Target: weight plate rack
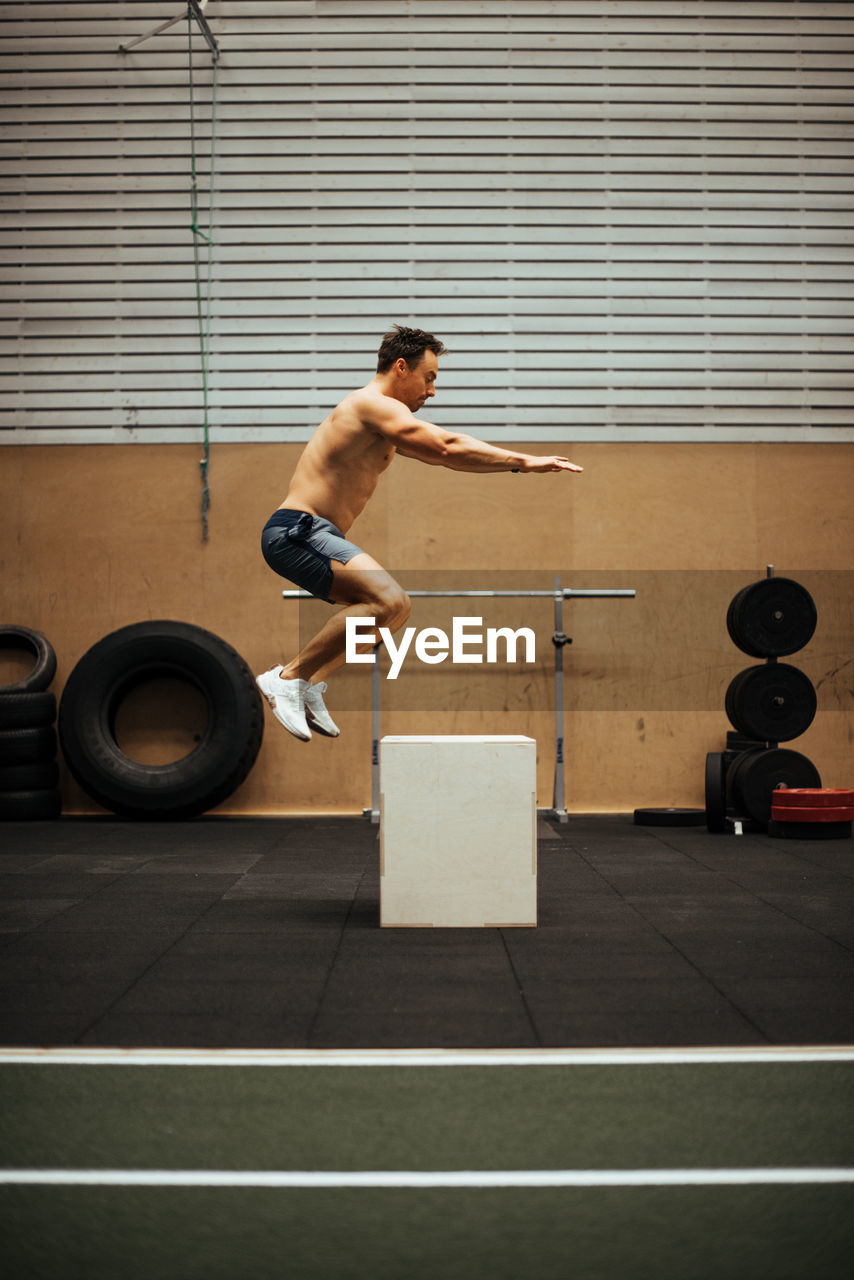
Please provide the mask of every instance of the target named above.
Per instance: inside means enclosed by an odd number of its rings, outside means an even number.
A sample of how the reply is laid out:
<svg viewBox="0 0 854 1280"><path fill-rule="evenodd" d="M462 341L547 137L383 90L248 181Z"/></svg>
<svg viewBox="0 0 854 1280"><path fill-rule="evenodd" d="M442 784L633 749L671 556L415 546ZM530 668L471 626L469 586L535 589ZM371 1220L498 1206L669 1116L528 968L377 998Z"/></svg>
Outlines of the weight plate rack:
<svg viewBox="0 0 854 1280"><path fill-rule="evenodd" d="M805 733L817 711L816 691L806 674L790 664L777 662L809 644L817 625L817 610L810 594L804 586L789 578L775 576L773 564L767 566L765 578L739 589L729 606L725 623L732 642L748 656L765 660L736 674L726 691L725 708L732 729L727 735L726 751L707 754L705 782L706 820L709 832L742 834L745 830L766 831L771 821L772 796L777 788L821 788L818 770L805 755L779 745Z"/></svg>

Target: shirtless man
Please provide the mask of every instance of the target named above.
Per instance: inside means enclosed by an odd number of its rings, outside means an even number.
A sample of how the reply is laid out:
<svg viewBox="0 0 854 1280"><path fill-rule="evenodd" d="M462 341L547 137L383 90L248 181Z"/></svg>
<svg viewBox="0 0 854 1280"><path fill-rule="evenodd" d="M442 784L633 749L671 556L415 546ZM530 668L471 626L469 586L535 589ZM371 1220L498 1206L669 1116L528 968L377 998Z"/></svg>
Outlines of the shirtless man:
<svg viewBox="0 0 854 1280"><path fill-rule="evenodd" d="M508 471L535 473L583 470L563 457L534 456L501 449L462 433L450 432L413 416L434 395L439 359L446 349L439 340L421 330L396 326L381 341L376 375L367 385L348 394L315 431L298 462L285 498L262 532L262 551L268 564L278 574L327 602L344 605L292 660L259 675L256 682L281 723L300 740L310 740L312 728L329 737L339 733L323 702L326 678L345 661L347 617L371 617L394 633L409 617L410 601L405 591L377 561L345 536L373 492L381 475L396 454L459 471L484 473ZM359 646L362 653L373 646Z"/></svg>

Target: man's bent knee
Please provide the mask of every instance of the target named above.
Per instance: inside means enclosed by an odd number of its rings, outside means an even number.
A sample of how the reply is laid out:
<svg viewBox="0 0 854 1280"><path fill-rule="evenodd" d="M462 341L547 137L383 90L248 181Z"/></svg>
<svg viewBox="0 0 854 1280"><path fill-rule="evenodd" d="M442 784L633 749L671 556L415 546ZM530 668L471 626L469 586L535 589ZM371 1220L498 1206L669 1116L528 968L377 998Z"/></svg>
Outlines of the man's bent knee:
<svg viewBox="0 0 854 1280"><path fill-rule="evenodd" d="M411 607L407 593L382 566L366 553L360 553L344 565L332 561L333 573L333 584L330 594L334 602L348 605L359 604L371 607L380 625L399 627L408 618Z"/></svg>
<svg viewBox="0 0 854 1280"><path fill-rule="evenodd" d="M382 593L376 603L376 616L378 624L395 629L403 624L409 617L411 610L411 602L406 592L401 588L394 584L395 589L390 589Z"/></svg>

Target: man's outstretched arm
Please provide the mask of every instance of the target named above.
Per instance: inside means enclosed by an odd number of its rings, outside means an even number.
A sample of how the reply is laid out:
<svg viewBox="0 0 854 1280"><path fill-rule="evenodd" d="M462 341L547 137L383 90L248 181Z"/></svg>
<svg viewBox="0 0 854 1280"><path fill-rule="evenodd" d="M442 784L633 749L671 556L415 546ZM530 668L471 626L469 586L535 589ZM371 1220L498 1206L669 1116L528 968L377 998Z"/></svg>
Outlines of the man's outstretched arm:
<svg viewBox="0 0 854 1280"><path fill-rule="evenodd" d="M396 446L398 453L425 463L459 471L482 473L509 471L524 473L538 473L561 471L581 472L583 468L571 463L566 457L533 455L502 449L463 433L449 432L435 425L419 420L402 405L400 411L394 406L384 411L375 425L381 434Z"/></svg>

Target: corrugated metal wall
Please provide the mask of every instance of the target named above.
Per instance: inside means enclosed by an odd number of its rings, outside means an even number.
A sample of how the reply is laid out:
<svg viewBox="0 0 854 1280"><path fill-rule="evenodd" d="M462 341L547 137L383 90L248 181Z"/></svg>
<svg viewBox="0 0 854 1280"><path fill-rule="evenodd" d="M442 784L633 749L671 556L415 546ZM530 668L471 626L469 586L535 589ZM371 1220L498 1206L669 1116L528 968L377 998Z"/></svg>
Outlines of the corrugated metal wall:
<svg viewBox="0 0 854 1280"><path fill-rule="evenodd" d="M431 418L496 440L852 440L852 173L854 14L850 3L489 0L210 2L205 12L222 50L218 76L210 418L213 441L303 439L339 395L370 375L379 334L395 320L431 327L450 345ZM188 31L186 21L122 55L117 46L181 11L179 0L162 3L7 3L2 9L3 194L0 227L4 297L0 314L3 443L56 443L201 440L201 394L190 208ZM193 58L203 226L207 219L212 67L207 47L196 33Z"/></svg>

